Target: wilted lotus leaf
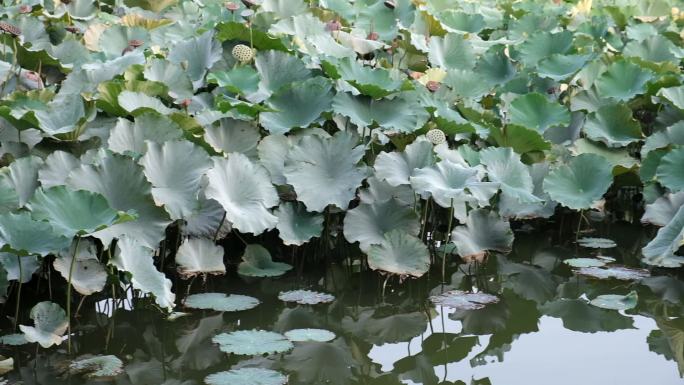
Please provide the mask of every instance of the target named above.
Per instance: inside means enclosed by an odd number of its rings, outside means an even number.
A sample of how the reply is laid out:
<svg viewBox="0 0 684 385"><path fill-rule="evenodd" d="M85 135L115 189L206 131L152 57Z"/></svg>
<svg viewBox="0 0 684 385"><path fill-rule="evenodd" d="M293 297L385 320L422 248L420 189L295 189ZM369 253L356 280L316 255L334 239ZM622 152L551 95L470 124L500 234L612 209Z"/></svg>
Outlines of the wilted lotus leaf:
<svg viewBox="0 0 684 385"><path fill-rule="evenodd" d="M650 276L650 273L646 270L636 269L620 266L608 266L604 267L583 267L576 270L577 274L583 275L599 279L607 279L630 280L639 280Z"/></svg>
<svg viewBox="0 0 684 385"><path fill-rule="evenodd" d="M292 342L282 335L274 332L258 330L242 330L234 332L218 334L211 341L219 345L219 349L224 352L241 355L257 355L286 352L293 348Z"/></svg>
<svg viewBox="0 0 684 385"><path fill-rule="evenodd" d="M602 267L608 263L606 261L596 258L570 258L572 259L567 259L562 262L574 268Z"/></svg>
<svg viewBox="0 0 684 385"><path fill-rule="evenodd" d="M213 240L202 238L188 238L180 246L175 256L179 272L184 277L188 277L203 274L213 274L220 275L225 274L226 269L223 260L224 251L222 246L214 244Z"/></svg>
<svg viewBox="0 0 684 385"><path fill-rule="evenodd" d="M30 313L30 317L34 322L34 327L30 326L20 325L20 328L28 342L37 342L44 348L48 348L52 346L61 344L63 334L67 331L68 323L65 311L56 303L47 301L39 303L32 308Z"/></svg>
<svg viewBox="0 0 684 385"><path fill-rule="evenodd" d="M604 295L600 295L590 301L590 304L597 307L605 309L616 310L627 310L636 307L638 300L637 292L633 291L626 295L616 295L612 294Z"/></svg>
<svg viewBox="0 0 684 385"><path fill-rule="evenodd" d="M290 341L297 342L308 342L306 341L325 342L332 341L337 336L333 332L323 329L294 329L283 333Z"/></svg>
<svg viewBox="0 0 684 385"><path fill-rule="evenodd" d="M435 305L448 307L457 310L476 310L484 308L486 305L499 302L499 298L493 295L485 293L474 293L457 290L452 290L436 296L431 296L430 299Z"/></svg>
<svg viewBox="0 0 684 385"><path fill-rule="evenodd" d="M318 213L311 213L307 211L305 206L299 202L293 203L284 201L274 213L278 219L277 227L281 239L285 245L301 245L306 243L314 237L319 237L323 230L323 216Z"/></svg>
<svg viewBox="0 0 684 385"><path fill-rule="evenodd" d="M247 245L242 258L243 261L238 265L238 274L246 276L257 277L275 277L280 276L292 269L292 266L288 264L280 262L274 262L269 251L262 246L254 244L255 245Z"/></svg>
<svg viewBox="0 0 684 385"><path fill-rule="evenodd" d="M107 355L103 356L99 356L77 359L69 364L69 370L71 374L85 373L85 377L91 378L104 379L116 377L124 372L123 367L123 362L115 356L111 355Z"/></svg>
<svg viewBox="0 0 684 385"><path fill-rule="evenodd" d="M601 199L612 183L612 165L602 156L591 154L581 154L571 159L567 165L562 165L552 170L544 180L544 189L553 199L570 208L578 210L590 208L597 200Z"/></svg>
<svg viewBox="0 0 684 385"><path fill-rule="evenodd" d="M404 276L420 277L429 270L430 260L428 249L419 238L406 232L405 230L396 229L384 234L380 243L371 245L368 249L367 253L368 257L368 264L371 269Z"/></svg>
<svg viewBox="0 0 684 385"><path fill-rule="evenodd" d="M597 249L612 248L616 247L617 245L613 240L602 238L598 238L584 237L586 238L581 238L576 242L581 246L587 248L593 248Z"/></svg>
<svg viewBox="0 0 684 385"><path fill-rule="evenodd" d="M288 381L287 376L274 370L258 368L240 368L233 370L215 373L208 376L204 379L204 382L209 385L285 385Z"/></svg>
<svg viewBox="0 0 684 385"><path fill-rule="evenodd" d="M194 294L187 297L184 302L184 305L189 308L198 309L209 309L224 312L231 312L247 310L254 308L261 303L255 298L249 296L233 294L229 295L221 293L202 293L200 294Z"/></svg>
<svg viewBox="0 0 684 385"><path fill-rule="evenodd" d="M294 290L288 291L280 292L278 296L279 299L285 302L294 302L299 304L312 305L323 303L328 303L333 301L336 299L333 295L325 293L312 291L308 290Z"/></svg>
<svg viewBox="0 0 684 385"><path fill-rule="evenodd" d="M510 251L513 242L514 236L509 223L501 218L496 213L481 209L471 210L466 221L465 226L457 226L452 232L451 241L456 244L456 251L463 259L477 258L483 255L489 250L504 252Z"/></svg>
<svg viewBox="0 0 684 385"><path fill-rule="evenodd" d="M383 243L385 234L393 230L400 230L404 231L408 234L414 235L418 234L420 227L420 223L415 211L393 199L382 202L375 202L371 204L363 203L353 209L348 211L344 220L344 235L348 242L359 242L361 250L368 251L371 246Z"/></svg>

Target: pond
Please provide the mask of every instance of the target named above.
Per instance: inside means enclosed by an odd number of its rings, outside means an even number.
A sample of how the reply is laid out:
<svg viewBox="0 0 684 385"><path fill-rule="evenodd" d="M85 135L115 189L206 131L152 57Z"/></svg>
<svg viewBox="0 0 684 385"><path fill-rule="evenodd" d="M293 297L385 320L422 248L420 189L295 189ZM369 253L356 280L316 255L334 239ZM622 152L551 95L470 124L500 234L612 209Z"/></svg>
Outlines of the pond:
<svg viewBox="0 0 684 385"><path fill-rule="evenodd" d="M506 256L492 254L481 264L454 263L448 266L447 282L443 285L438 267L419 279L386 278L374 272L341 262L327 265L313 263L277 278L247 278L230 269L227 275L193 282L190 293L230 293L256 297L261 303L253 309L235 312L183 309L188 314L170 318L155 308L147 298L118 299L116 311L112 299L87 300L73 324L73 356L66 354L66 343L51 349L36 349L35 344L16 347L2 346L2 355L13 358L20 369L7 373L7 384L79 384L102 383L129 384L202 384L211 373L243 368L273 369L289 376L289 384L579 384L680 384L684 363L684 320L679 300L684 293L684 283L676 276L656 275L635 280L598 279L576 274L563 260L576 257L613 257L616 263L634 265L634 252L642 242L643 228L621 222L600 230L600 235L615 240L617 247L602 249L581 248L566 234L560 242L557 229L533 230L528 226L518 228L512 253ZM329 340L325 342L295 342L281 353L258 355L225 354L212 339L220 333L255 330L285 333L294 329L322 329L334 334L310 331L304 337ZM113 355L123 360L123 373L114 377L95 380L66 370L72 359L89 355ZM499 301L471 311L433 305L428 298L454 289L495 294ZM299 305L278 300L280 291L307 289L334 295L334 301L312 305ZM625 310L603 309L588 302L604 293L625 295L632 292L637 296L635 307ZM45 286L26 285L25 296L47 295ZM178 276L174 283L179 297L188 290ZM256 337L255 352L270 343L263 337ZM228 243L226 250L240 249L240 243ZM13 312L12 300L5 305L5 314ZM3 334L11 333L11 325L4 325ZM251 348L244 341L237 350ZM31 298L26 304L39 302Z"/></svg>

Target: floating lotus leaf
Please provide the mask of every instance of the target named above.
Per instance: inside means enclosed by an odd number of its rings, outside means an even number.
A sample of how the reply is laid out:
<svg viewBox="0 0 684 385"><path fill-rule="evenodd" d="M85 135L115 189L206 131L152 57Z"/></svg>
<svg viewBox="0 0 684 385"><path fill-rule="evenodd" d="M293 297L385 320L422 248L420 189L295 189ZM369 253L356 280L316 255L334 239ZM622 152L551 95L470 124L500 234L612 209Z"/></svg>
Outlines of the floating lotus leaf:
<svg viewBox="0 0 684 385"><path fill-rule="evenodd" d="M601 199L612 183L612 166L604 157L592 154L581 154L571 159L567 165L562 165L552 170L544 181L544 189L553 199L570 208L578 210L590 208L597 200Z"/></svg>
<svg viewBox="0 0 684 385"><path fill-rule="evenodd" d="M323 230L323 223L324 219L321 214L308 212L303 204L299 203L284 202L274 212L278 220L277 228L279 232L279 236L285 245L303 245L315 237L319 237Z"/></svg>
<svg viewBox="0 0 684 385"><path fill-rule="evenodd" d="M138 156L144 154L147 148L146 141L154 141L159 143L182 138L182 132L179 126L169 118L156 112L147 112L136 117L132 123L128 120L120 118L115 126L111 131L108 141L109 149L119 154Z"/></svg>
<svg viewBox="0 0 684 385"><path fill-rule="evenodd" d="M567 108L557 103L549 101L547 97L538 93L530 93L518 97L512 101L509 110L509 118L511 123L533 129L543 134L548 128L556 126L565 126L570 124L570 113Z"/></svg>
<svg viewBox="0 0 684 385"><path fill-rule="evenodd" d="M484 308L487 304L499 303L499 298L493 295L485 293L474 293L457 290L452 290L439 295L433 296L430 297L430 301L436 305L451 308L457 310L476 310Z"/></svg>
<svg viewBox="0 0 684 385"><path fill-rule="evenodd" d="M169 141L162 144L154 142L147 142L147 151L138 162L142 165L146 178L152 185L151 193L157 205L163 206L169 214L171 219L180 219L190 216L198 207L198 198L202 176L212 165L209 157L205 150L185 140Z"/></svg>
<svg viewBox="0 0 684 385"><path fill-rule="evenodd" d="M83 295L90 295L102 291L107 281L108 274L107 271L97 258L97 250L94 242L88 239L83 239L78 242L78 250L73 250L77 247L75 241L69 249L60 253L59 257L54 260L53 265L54 269L60 273L65 280L71 279L71 284L77 292ZM72 257L76 259L73 263L73 270L72 267Z"/></svg>
<svg viewBox="0 0 684 385"><path fill-rule="evenodd" d="M660 227L665 226L674 218L678 211L684 204L684 191L673 194L669 193L655 200L653 203L646 205L646 209L644 214L641 219L641 223L650 223Z"/></svg>
<svg viewBox="0 0 684 385"><path fill-rule="evenodd" d="M262 112L259 116L260 124L274 134L284 134L295 128L305 128L317 120L323 112L330 111L334 94L330 81L322 77L315 77L301 82L294 83L277 91L267 100L267 106L276 112Z"/></svg>
<svg viewBox="0 0 684 385"><path fill-rule="evenodd" d="M376 157L374 165L375 175L380 179L384 180L392 186L405 185L410 184L410 177L414 175L415 169L419 169L431 166L435 163L435 157L432 143L426 140L417 140L406 146L403 152L382 152Z"/></svg>
<svg viewBox="0 0 684 385"><path fill-rule="evenodd" d="M458 226L452 231L451 240L456 246L456 251L462 258L467 259L484 255L487 251L492 250L502 252L510 252L512 245L514 236L509 222L505 221L496 213L481 209L471 210L468 216L464 226Z"/></svg>
<svg viewBox="0 0 684 385"><path fill-rule="evenodd" d="M528 168L521 161L519 155L514 152L511 148L488 148L480 151L480 161L486 168L489 181L499 183L503 194L511 198L515 199L520 203L536 203L542 200L533 194L534 184Z"/></svg>
<svg viewBox="0 0 684 385"><path fill-rule="evenodd" d="M650 276L650 274L647 270L635 269L619 266L614 266L601 267L583 267L576 270L577 274L600 279L634 280L639 280Z"/></svg>
<svg viewBox="0 0 684 385"><path fill-rule="evenodd" d="M344 132L338 132L331 138L323 138L316 136L305 136L290 150L285 163L285 170L284 174L288 183L294 187L299 201L303 202L309 211L322 212L330 204L346 210L349 202L354 198L357 189L365 178L365 169L356 165L364 155L364 148L357 145L357 139L351 134Z"/></svg>
<svg viewBox="0 0 684 385"><path fill-rule="evenodd" d="M64 186L59 186L46 189L39 189L29 203L32 215L35 219L48 221L54 228L58 232L69 238L79 234L89 234L115 223L118 219L118 213L110 207L106 199L101 194L82 190L71 190Z"/></svg>
<svg viewBox="0 0 684 385"><path fill-rule="evenodd" d="M623 316L616 312L611 312L592 306L583 300L579 299L559 299L542 305L541 310L544 314L554 317L562 319L564 327L569 330L592 333L601 331L608 332L624 329L629 329L633 327L633 323L631 318Z"/></svg>
<svg viewBox="0 0 684 385"><path fill-rule="evenodd" d="M56 151L47 156L45 164L38 172L38 179L43 188L48 188L66 184L66 180L71 170L77 168L80 164L79 160L73 154L63 151Z"/></svg>
<svg viewBox="0 0 684 385"><path fill-rule="evenodd" d="M615 105L609 105L601 107L595 112L590 113L584 125L584 131L590 139L602 142L611 147L621 147L626 146L641 139L642 135L640 124L632 118L632 110L624 104L619 104Z"/></svg>
<svg viewBox="0 0 684 385"><path fill-rule="evenodd" d="M420 277L429 270L430 260L428 249L419 238L406 232L405 230L397 229L384 234L383 239L380 243L371 245L367 251L369 267L374 270L380 270L385 272L402 276L407 276Z"/></svg>
<svg viewBox="0 0 684 385"><path fill-rule="evenodd" d="M292 266L288 264L280 262L274 262L271 257L269 251L262 246L254 244L255 245L249 245L248 244L242 257L242 261L238 266L238 274L246 276L259 277L275 277L280 276L292 269Z"/></svg>
<svg viewBox="0 0 684 385"><path fill-rule="evenodd" d="M681 167L684 161L684 148L679 148L673 150L661 158L660 165L657 167L656 176L659 182L673 192L676 192L684 190L684 167Z"/></svg>
<svg viewBox="0 0 684 385"><path fill-rule="evenodd" d="M659 94L662 96L675 106L681 110L684 110L684 86L674 87L664 88L659 91Z"/></svg>
<svg viewBox="0 0 684 385"><path fill-rule="evenodd" d="M312 291L308 290L293 290L289 291L280 292L278 296L279 299L285 302L293 302L304 305L313 305L323 303L328 303L333 301L336 299L333 295L325 293Z"/></svg>
<svg viewBox="0 0 684 385"><path fill-rule="evenodd" d="M284 333L284 334L290 341L297 342L306 342L310 341L319 342L325 342L332 341L336 337L335 333L327 330L321 329L294 329Z"/></svg>
<svg viewBox="0 0 684 385"><path fill-rule="evenodd" d="M613 248L618 245L612 240L603 238L599 238L583 237L585 238L580 238L577 242L580 246L588 248L602 249Z"/></svg>
<svg viewBox="0 0 684 385"><path fill-rule="evenodd" d="M227 119L221 119L218 126L205 127L205 139L215 150L227 154L236 152L241 153L250 158L254 158L257 152L257 144L261 138L258 127L249 122L225 118Z"/></svg>
<svg viewBox="0 0 684 385"><path fill-rule="evenodd" d="M203 238L189 238L184 241L177 250L175 259L181 276L186 277L202 274L211 274L220 275L225 274L226 270L223 261L224 251L222 246L215 244L212 240Z"/></svg>
<svg viewBox="0 0 684 385"><path fill-rule="evenodd" d="M32 343L37 342L44 348L48 348L54 345L60 345L62 341L62 336L66 331L68 326L68 322L65 311L56 303L45 301L37 304L30 310L30 317L34 322L34 326L19 325L27 341Z"/></svg>
<svg viewBox="0 0 684 385"><path fill-rule="evenodd" d="M274 370L258 368L240 368L233 370L215 373L208 376L204 379L204 383L210 385L285 385L288 381L287 376Z"/></svg>
<svg viewBox="0 0 684 385"><path fill-rule="evenodd" d="M10 249L19 252L23 252L31 254L37 254L43 256L57 252L69 246L71 240L55 230L53 226L46 222L33 219L28 212L21 212L17 214L10 213L0 214L0 249Z"/></svg>
<svg viewBox="0 0 684 385"><path fill-rule="evenodd" d="M419 219L414 210L404 205L393 199L382 202L370 204L363 203L353 209L348 211L344 220L344 235L348 242L359 242L361 250L368 252L372 245L378 245L384 243L384 235L389 232L395 230L401 230L408 234L414 235L418 234L420 227Z"/></svg>
<svg viewBox="0 0 684 385"><path fill-rule="evenodd" d="M169 61L180 65L182 63L183 67L193 83L195 89L199 88L204 82L204 77L213 64L220 60L222 55L222 47L220 43L213 39L214 31L208 31L199 36L191 38L180 42L170 49L168 57Z"/></svg>
<svg viewBox="0 0 684 385"><path fill-rule="evenodd" d="M562 262L574 268L604 267L607 263L607 262L603 260L595 258L570 258L572 259L567 259Z"/></svg>
<svg viewBox="0 0 684 385"><path fill-rule="evenodd" d="M443 160L432 166L412 171L414 175L410 177L411 185L416 192L424 196L429 193L438 204L443 207L450 207L452 200L462 198L465 194L465 189L474 183L478 182L477 171L476 169L460 165L447 160Z"/></svg>
<svg viewBox="0 0 684 385"><path fill-rule="evenodd" d="M207 310L207 309L224 312L231 312L248 310L254 308L260 304L260 301L255 298L249 296L233 294L229 295L221 293L204 293L200 294L193 294L185 298L184 305L189 308Z"/></svg>
<svg viewBox="0 0 684 385"><path fill-rule="evenodd" d="M0 345L15 346L21 346L29 343L26 339L25 335L23 334L8 334L6 335L0 336Z"/></svg>
<svg viewBox="0 0 684 385"><path fill-rule="evenodd" d="M632 62L624 60L618 60L611 64L604 73L599 76L595 82L595 86L600 95L622 101L626 101L645 91L646 84L653 79L653 73L640 67Z"/></svg>
<svg viewBox="0 0 684 385"><path fill-rule="evenodd" d="M643 261L651 265L666 267L678 267L684 265L684 257L674 255L684 243L684 206L681 206L668 224L658 230L656 237L652 240L642 249Z"/></svg>
<svg viewBox="0 0 684 385"><path fill-rule="evenodd" d="M111 355L106 355L104 356L97 356L89 358L79 359L74 361L69 364L69 370L71 374L85 373L85 377L103 379L116 377L124 372L123 367L123 362L115 356Z"/></svg>
<svg viewBox="0 0 684 385"><path fill-rule="evenodd" d="M256 330L242 330L229 333L223 333L215 336L212 341L219 345L220 350L226 353L242 355L257 355L287 352L293 348L293 344L284 336L278 333L268 331Z"/></svg>
<svg viewBox="0 0 684 385"><path fill-rule="evenodd" d="M220 203L226 211L226 219L230 221L236 229L242 232L250 232L256 234L260 234L266 230L273 228L277 223L277 218L269 212L268 208L275 206L280 202L277 193L271 182L270 177L264 168L251 162L244 154L234 153L225 158L214 158L214 167L207 172L209 182L205 193L207 197L214 199Z"/></svg>
<svg viewBox="0 0 684 385"><path fill-rule="evenodd" d="M392 99L382 99L376 100L370 97L361 95L354 96L346 92L339 92L335 97L333 101L333 111L338 114L348 117L351 122L361 127L368 127L375 123L383 129L408 133L414 132L425 124L429 117L428 112L423 109L417 109L409 99L398 96Z"/></svg>
<svg viewBox="0 0 684 385"><path fill-rule="evenodd" d="M165 275L156 269L154 265L154 250L146 247L142 244L134 239L127 237L123 237L118 240L114 258L109 262L119 270L127 272L131 274L132 278L131 282L134 289L140 290L144 293L154 295L155 301L161 308L170 309L174 308L175 296L171 289L172 283Z"/></svg>
<svg viewBox="0 0 684 385"><path fill-rule="evenodd" d="M636 291L632 291L626 295L613 295L615 294L600 295L590 301L590 304L597 307L605 309L614 310L627 310L636 307L638 301L638 297Z"/></svg>

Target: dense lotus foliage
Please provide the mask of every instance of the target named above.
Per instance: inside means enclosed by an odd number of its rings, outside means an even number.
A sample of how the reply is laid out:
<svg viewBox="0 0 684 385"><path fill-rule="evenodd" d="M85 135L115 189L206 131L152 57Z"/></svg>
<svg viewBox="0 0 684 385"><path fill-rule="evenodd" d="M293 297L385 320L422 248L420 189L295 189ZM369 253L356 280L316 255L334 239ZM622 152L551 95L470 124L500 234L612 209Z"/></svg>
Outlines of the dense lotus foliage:
<svg viewBox="0 0 684 385"><path fill-rule="evenodd" d="M614 218L619 196L628 195L645 225L659 227L654 237L643 243L640 261L645 268L680 268L684 263L680 250L684 240L684 16L674 0L533 1L362 0L160 1L6 0L0 3L0 187L0 292L5 293L10 282L25 283L43 265L49 264L68 281L67 303L40 302L31 313L34 325L20 325L26 340L47 347L60 343L70 327L72 290L84 296L99 293L110 282L123 283L153 298L158 308L169 312L181 305L171 277L174 268L182 278L226 274L224 239L235 237L247 244L236 271L245 277L277 277L293 269L280 256L303 259L314 252L328 263L342 243L363 266L403 278L426 275L432 264L481 261L488 255L510 253L518 226L565 216L587 227L587 218ZM244 332L215 336L222 351L240 354L283 352L293 345L282 335ZM648 270L633 270L598 260L574 260L578 274L597 278L639 279L650 276ZM255 298L211 293L186 299L186 308L246 310L260 303ZM497 299L454 292L438 301L473 310ZM283 300L301 303L329 302L335 298L325 293L294 291L280 293ZM634 306L635 295L597 299L603 308L626 309ZM101 359L80 366L117 372L117 363ZM586 238L584 246L610 249L612 240ZM217 374L209 383L226 383L246 371ZM279 237L279 246L270 250L256 243L266 237ZM294 357L323 343L295 347ZM269 383L283 382L277 372Z"/></svg>

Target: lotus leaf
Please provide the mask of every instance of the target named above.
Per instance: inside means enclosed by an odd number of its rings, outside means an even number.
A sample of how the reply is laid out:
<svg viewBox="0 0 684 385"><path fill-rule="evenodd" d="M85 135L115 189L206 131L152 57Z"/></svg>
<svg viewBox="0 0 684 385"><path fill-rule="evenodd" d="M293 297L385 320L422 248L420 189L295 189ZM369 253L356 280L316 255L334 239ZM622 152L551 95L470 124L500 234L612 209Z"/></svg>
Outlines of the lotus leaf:
<svg viewBox="0 0 684 385"><path fill-rule="evenodd" d="M79 160L73 154L63 151L55 151L46 158L44 166L38 170L38 180L43 188L47 188L54 187L66 184L66 180L69 174L73 169L77 168L80 164Z"/></svg>
<svg viewBox="0 0 684 385"><path fill-rule="evenodd" d="M108 141L108 146L110 150L121 154L138 156L145 153L147 146L146 141L153 141L161 143L171 140L182 138L182 132L179 126L169 118L163 115L151 112L147 112L136 117L133 123L126 119L120 118L115 126L111 131Z"/></svg>
<svg viewBox="0 0 684 385"><path fill-rule="evenodd" d="M279 89L267 100L268 106L276 112L262 112L259 116L260 124L274 134L284 134L295 128L305 128L317 120L322 113L330 110L333 98L332 85L329 80L322 77L314 77Z"/></svg>
<svg viewBox="0 0 684 385"><path fill-rule="evenodd" d="M619 266L614 266L611 265L603 267L583 267L576 270L577 274L600 279L634 280L639 280L650 276L650 274L647 270L635 269Z"/></svg>
<svg viewBox="0 0 684 385"><path fill-rule="evenodd" d="M39 185L38 183L39 171L44 162L38 157L31 156L18 159L14 162L6 169L9 172L0 174L0 178L4 179L10 189L15 191L7 191L8 195L7 199L11 201L7 206L13 207L23 207L31 199Z"/></svg>
<svg viewBox="0 0 684 385"><path fill-rule="evenodd" d="M588 248L602 249L606 248L613 248L618 245L612 240L603 238L594 238L586 237L584 238L580 238L577 242L580 246Z"/></svg>
<svg viewBox="0 0 684 385"><path fill-rule="evenodd" d="M403 152L383 152L378 155L374 162L375 174L379 179L384 180L392 186L396 186L410 184L410 177L414 175L415 169L419 169L431 166L435 163L435 156L433 152L433 146L429 141L423 140L418 140L406 146Z"/></svg>
<svg viewBox="0 0 684 385"><path fill-rule="evenodd" d="M221 59L222 52L222 48L220 43L213 39L214 31L208 31L197 37L178 42L169 52L168 59L173 63L179 64L183 63L184 68L193 83L195 89L199 88L204 82L204 77L208 69L212 67L214 63Z"/></svg>
<svg viewBox="0 0 684 385"><path fill-rule="evenodd" d="M220 275L225 274L226 270L223 261L224 251L222 246L214 244L211 240L203 238L188 238L179 247L175 257L179 272L182 276L187 277L202 274L213 274Z"/></svg>
<svg viewBox="0 0 684 385"><path fill-rule="evenodd" d="M429 117L428 112L423 109L418 109L414 108L410 99L398 96L392 99L382 99L376 100L370 97L361 95L355 96L346 92L338 92L333 101L333 111L338 114L342 115L349 118L351 123L361 127L365 127L372 126L375 122L381 129L410 133L415 131L424 125Z"/></svg>
<svg viewBox="0 0 684 385"><path fill-rule="evenodd" d="M20 325L20 328L28 342L37 342L44 348L48 348L54 345L60 345L62 341L62 335L67 331L68 322L64 310L57 304L47 301L36 304L30 311L30 317L34 322L34 326Z"/></svg>
<svg viewBox="0 0 684 385"><path fill-rule="evenodd" d="M597 307L605 309L614 310L627 310L636 307L638 299L637 293L633 291L626 295L618 295L612 294L600 295L590 301L590 304Z"/></svg>
<svg viewBox="0 0 684 385"><path fill-rule="evenodd" d="M570 208L580 210L590 208L597 200L601 199L612 183L611 165L604 157L592 154L580 154L570 160L568 164L557 167L551 171L544 181L544 189L553 199Z"/></svg>
<svg viewBox="0 0 684 385"><path fill-rule="evenodd" d="M651 265L666 267L678 267L684 264L684 257L674 255L684 243L684 206L681 206L668 224L658 230L656 237L652 240L642 249L643 261Z"/></svg>
<svg viewBox="0 0 684 385"><path fill-rule="evenodd" d="M297 57L284 52L269 50L271 51L259 52L256 57L255 62L256 68L260 76L259 89L264 99L284 86L296 82L304 81L311 76L311 71L307 69L304 63Z"/></svg>
<svg viewBox="0 0 684 385"><path fill-rule="evenodd" d="M383 202L368 204L363 203L353 209L348 211L344 220L344 236L350 242L359 242L361 250L368 252L372 245L378 245L383 243L385 234L394 230L400 230L412 235L416 235L419 231L420 225L418 218L415 211L393 199Z"/></svg>
<svg viewBox="0 0 684 385"><path fill-rule="evenodd" d="M533 194L534 184L528 168L521 161L519 155L514 152L511 148L488 148L480 151L480 162L486 167L489 180L493 182L499 183L503 194L515 199L520 203L536 203L542 200Z"/></svg>
<svg viewBox="0 0 684 385"><path fill-rule="evenodd" d="M355 60L346 58L339 61L336 66L331 63L327 63L328 70L334 78L340 78L348 82L358 90L361 94L369 96L376 99L385 97L400 90L402 83L394 78L390 71L380 68L373 68L362 65Z"/></svg>
<svg viewBox="0 0 684 385"><path fill-rule="evenodd" d="M642 223L650 223L660 227L665 226L674 218L678 211L684 204L684 191L673 194L669 193L655 200L653 203L646 205L646 209L644 214L641 219Z"/></svg>
<svg viewBox="0 0 684 385"><path fill-rule="evenodd" d="M530 93L518 97L511 102L509 113L509 118L511 123L533 129L543 134L548 128L556 126L566 126L570 124L570 113L563 105L549 101L547 97L538 93Z"/></svg>
<svg viewBox="0 0 684 385"><path fill-rule="evenodd" d="M203 293L201 294L194 294L187 297L184 302L184 305L189 308L198 309L209 309L224 312L231 312L247 310L254 308L261 303L255 298L247 296L234 294L228 295L221 293Z"/></svg>
<svg viewBox="0 0 684 385"><path fill-rule="evenodd" d="M381 242L377 244L373 244L369 247L367 252L368 258L368 264L371 269L404 276L420 277L428 271L430 263L429 253L426 246L415 236L408 233L404 230L396 229L389 232L385 233Z"/></svg>
<svg viewBox="0 0 684 385"><path fill-rule="evenodd" d="M269 251L262 246L254 244L256 245L247 245L244 253L242 257L242 261L238 266L238 272L240 275L256 277L275 277L280 276L292 269L291 265L285 263L272 261Z"/></svg>
<svg viewBox="0 0 684 385"><path fill-rule="evenodd" d="M336 337L334 333L330 331L322 329L293 329L283 334L291 341L296 342L306 342L310 341L319 342L325 342L332 341Z"/></svg>
<svg viewBox="0 0 684 385"><path fill-rule="evenodd" d="M597 111L590 113L584 125L584 131L590 139L602 142L611 147L622 147L628 145L641 139L642 135L641 128L638 122L632 118L632 112L630 108L623 104L601 106Z"/></svg>
<svg viewBox="0 0 684 385"><path fill-rule="evenodd" d="M241 368L228 371L215 373L208 376L204 379L204 382L209 385L284 385L288 382L288 377L274 370L258 368Z"/></svg>
<svg viewBox="0 0 684 385"><path fill-rule="evenodd" d="M71 283L76 291L83 295L90 295L102 291L107 281L107 272L104 266L98 261L96 252L97 252L95 244L90 239L83 239L78 242L78 249L74 250L77 244L73 242L70 248L60 253L59 257L54 260L53 265L54 269L60 273L65 280L71 279ZM73 257L76 260L72 264Z"/></svg>
<svg viewBox="0 0 684 385"><path fill-rule="evenodd" d="M354 372L358 365L352 355L350 347L340 338L333 342L308 342L298 343L294 350L284 358L283 365L284 369L292 373L297 380L296 384L319 384L346 385L352 382L354 378Z"/></svg>
<svg viewBox="0 0 684 385"><path fill-rule="evenodd" d="M660 160L660 165L657 167L656 176L659 182L673 192L676 192L684 190L684 168L680 166L684 163L684 148L679 148L671 151Z"/></svg>
<svg viewBox="0 0 684 385"><path fill-rule="evenodd" d="M279 293L278 298L285 302L294 302L299 304L308 305L313 305L323 303L327 303L331 302L335 300L334 296L330 294L318 292L307 290L293 290Z"/></svg>
<svg viewBox="0 0 684 385"><path fill-rule="evenodd" d="M293 348L293 344L284 336L274 332L258 330L241 330L230 333L223 333L215 336L212 341L219 345L220 350L226 353L242 355L257 355L287 352Z"/></svg>
<svg viewBox="0 0 684 385"><path fill-rule="evenodd" d="M16 214L11 213L0 214L0 249L10 249L18 252L22 252L44 256L61 250L69 246L70 240L59 232L50 224L46 222L33 219L28 212L21 212Z"/></svg>
<svg viewBox="0 0 684 385"><path fill-rule="evenodd" d="M432 166L415 170L410 178L411 184L414 190L421 195L425 195L430 194L437 204L443 207L451 207L452 200L462 198L466 193L466 188L478 181L477 170L473 168L460 165L447 160L443 160Z"/></svg>
<svg viewBox="0 0 684 385"><path fill-rule="evenodd" d="M21 256L11 253L0 252L0 263L6 272L6 279L9 281L21 281L21 283L26 283L30 281L35 273L41 268L41 261L38 256Z"/></svg>
<svg viewBox="0 0 684 385"><path fill-rule="evenodd" d="M274 213L278 219L277 227L281 239L285 245L302 245L310 241L312 238L320 236L323 230L323 216L317 213L311 213L307 211L303 204L299 203L283 202L280 206Z"/></svg>
<svg viewBox="0 0 684 385"><path fill-rule="evenodd" d="M464 226L458 226L452 231L451 240L456 246L456 252L464 259L476 258L483 255L490 250L502 252L507 252L511 250L514 236L509 223L501 219L497 213L481 209L471 210L468 216Z"/></svg>
<svg viewBox="0 0 684 385"><path fill-rule="evenodd" d="M9 334L1 336L0 337L0 345L15 346L21 346L29 343L26 339L25 335L23 334Z"/></svg>
<svg viewBox="0 0 684 385"><path fill-rule="evenodd" d="M257 152L257 144L261 137L258 128L249 122L227 118L221 119L218 126L213 126L205 128L205 139L215 150L227 154L236 152L244 154L250 158L254 158Z"/></svg>
<svg viewBox="0 0 684 385"><path fill-rule="evenodd" d="M680 86L676 87L672 87L666 88L661 89L659 93L666 99L675 106L681 110L684 110L684 86Z"/></svg>
<svg viewBox="0 0 684 385"><path fill-rule="evenodd" d="M625 60L618 60L611 64L604 73L597 78L595 84L597 90L603 97L607 97L615 99L619 101L626 101L632 99L634 96L645 92L646 84L653 79L653 73L640 67L640 66L632 62Z"/></svg>
<svg viewBox="0 0 684 385"><path fill-rule="evenodd" d="M594 258L570 258L572 259L567 259L562 262L574 268L604 267L607 263L607 262L600 259Z"/></svg>
<svg viewBox="0 0 684 385"><path fill-rule="evenodd" d="M587 332L592 333L600 331L610 332L622 329L628 329L634 327L631 318L623 316L617 313L604 310L591 305L579 299L562 299L550 302L542 306L542 311L549 316L560 318L563 320L563 326L568 329L581 332Z"/></svg>

